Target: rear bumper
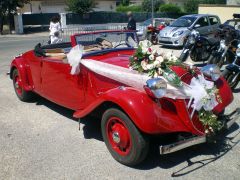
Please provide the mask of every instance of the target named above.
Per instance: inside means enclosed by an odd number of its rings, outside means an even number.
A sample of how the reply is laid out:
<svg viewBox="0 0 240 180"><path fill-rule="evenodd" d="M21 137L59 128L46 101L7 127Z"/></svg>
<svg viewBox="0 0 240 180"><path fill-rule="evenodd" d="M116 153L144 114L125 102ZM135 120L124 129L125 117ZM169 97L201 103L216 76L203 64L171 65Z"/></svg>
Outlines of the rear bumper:
<svg viewBox="0 0 240 180"><path fill-rule="evenodd" d="M196 136L180 141L176 142L171 144L160 146L160 154L167 154L175 152L195 145L204 143L208 140L206 136ZM227 119L224 127L225 129L229 129L236 121L240 119L240 109L238 109L231 113L231 115L225 116L223 118Z"/></svg>

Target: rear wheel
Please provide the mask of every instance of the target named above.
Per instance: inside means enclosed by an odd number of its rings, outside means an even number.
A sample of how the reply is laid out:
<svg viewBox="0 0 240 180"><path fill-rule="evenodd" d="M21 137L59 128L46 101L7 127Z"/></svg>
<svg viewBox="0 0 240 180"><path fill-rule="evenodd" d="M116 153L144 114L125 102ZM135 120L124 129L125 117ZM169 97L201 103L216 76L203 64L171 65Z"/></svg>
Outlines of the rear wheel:
<svg viewBox="0 0 240 180"><path fill-rule="evenodd" d="M23 85L21 77L19 74L18 70L16 69L13 70L13 74L12 76L14 89L17 96L20 100L26 102L32 100L34 98L34 94L33 93L29 91L25 91L23 87Z"/></svg>
<svg viewBox="0 0 240 180"><path fill-rule="evenodd" d="M115 108L111 108L104 112L102 119L101 127L103 138L108 149L114 159L121 163L125 165L132 166L138 164L145 159L148 152L149 145L149 141L142 135L129 118L125 113L120 110Z"/></svg>

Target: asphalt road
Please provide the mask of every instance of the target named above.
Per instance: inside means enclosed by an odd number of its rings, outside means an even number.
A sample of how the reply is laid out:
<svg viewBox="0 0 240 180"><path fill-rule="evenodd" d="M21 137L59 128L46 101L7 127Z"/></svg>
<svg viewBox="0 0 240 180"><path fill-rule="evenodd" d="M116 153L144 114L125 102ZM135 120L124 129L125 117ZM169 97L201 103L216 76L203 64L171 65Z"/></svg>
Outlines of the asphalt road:
<svg viewBox="0 0 240 180"><path fill-rule="evenodd" d="M0 179L4 180L11 179L119 179L170 179L174 178L185 179L239 179L240 175L240 132L239 128L240 122L236 123L229 131L219 137L215 144L205 144L192 147L172 154L160 156L157 147L157 141L155 140L150 150L149 156L144 163L134 168L127 167L116 162L109 153L101 137L99 121L93 118L88 118L84 119L79 132L78 127L78 122L72 118L72 111L61 107L40 97L36 102L28 103L24 103L18 100L14 92L11 80L6 74L9 70L9 64L14 56L31 48L38 42L47 39L47 36L36 35L28 36L0 37ZM227 110L229 112L240 105L239 98L239 88L234 94L235 100Z"/></svg>

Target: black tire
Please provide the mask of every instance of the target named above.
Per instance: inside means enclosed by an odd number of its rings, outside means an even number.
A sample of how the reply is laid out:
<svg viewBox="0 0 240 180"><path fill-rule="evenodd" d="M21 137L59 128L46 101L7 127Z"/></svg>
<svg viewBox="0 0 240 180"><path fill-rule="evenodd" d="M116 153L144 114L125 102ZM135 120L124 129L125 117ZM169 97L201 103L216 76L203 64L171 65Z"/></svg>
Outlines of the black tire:
<svg viewBox="0 0 240 180"><path fill-rule="evenodd" d="M146 157L148 153L149 146L149 142L147 138L139 131L130 119L125 113L120 110L115 108L112 108L105 111L102 118L101 125L102 135L106 145L109 151L113 157L114 159L123 164L129 166L133 166L138 164L143 161ZM114 133L111 134L109 128L113 128L117 124L118 126L118 119L114 125L114 118L119 119L121 119L123 125L125 129L128 133L130 142L132 142L128 144L131 144L129 149L124 152L124 149L122 152L122 150L118 144L122 144L121 139L121 134L122 133L113 131L118 135L119 139L116 139L120 141L118 143L114 140ZM127 153L123 155L120 153L125 153L126 152ZM125 137L127 136L122 136Z"/></svg>
<svg viewBox="0 0 240 180"><path fill-rule="evenodd" d="M35 94L33 92L29 91L25 91L23 88L18 82L21 82L21 77L17 69L14 69L12 74L13 86L16 94L19 99L24 102L28 102L33 100L35 96ZM16 79L19 78L20 80L20 81Z"/></svg>
<svg viewBox="0 0 240 180"><path fill-rule="evenodd" d="M234 82L233 79L234 79L236 75L229 71L230 70L225 69L222 74L224 78L225 78L229 85L232 90L234 90L238 84L238 83L240 79L239 75Z"/></svg>

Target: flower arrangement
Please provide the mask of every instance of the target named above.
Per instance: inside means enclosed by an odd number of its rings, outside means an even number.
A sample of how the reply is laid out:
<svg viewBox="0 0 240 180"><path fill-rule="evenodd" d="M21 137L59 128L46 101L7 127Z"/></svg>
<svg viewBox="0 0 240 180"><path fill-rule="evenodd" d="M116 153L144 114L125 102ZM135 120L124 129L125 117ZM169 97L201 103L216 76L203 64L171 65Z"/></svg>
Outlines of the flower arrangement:
<svg viewBox="0 0 240 180"><path fill-rule="evenodd" d="M136 70L141 73L147 73L150 77L154 77L163 76L172 84L175 86L181 86L182 84L181 80L180 79L176 74L175 72L171 70L170 66L183 66L183 64L179 61L177 57L173 56L172 53L165 55L162 53L152 48L152 45L150 41L146 40L140 42L138 47L135 53L131 58L130 56L130 67L134 70Z"/></svg>
<svg viewBox="0 0 240 180"><path fill-rule="evenodd" d="M203 75L199 75L199 74L195 72L195 69L182 63L180 60L171 53L166 55L152 48L151 41L145 40L140 42L138 47L134 55L130 57L130 68L139 72L140 73L145 73L149 75L149 77L154 78L162 76L172 85L176 87L183 87L183 84L188 87L187 93L190 97L194 99L194 102L192 106L193 109L198 111L199 118L206 130L205 133L209 134L221 129L221 122L218 121L217 116L212 113L212 109L219 103L221 103L221 98L219 95L218 89L214 86L214 83L206 80ZM190 85L187 85L182 82L180 78L171 68L173 66L180 66L183 68L188 70L188 72L194 75ZM203 92L200 97L199 92Z"/></svg>

